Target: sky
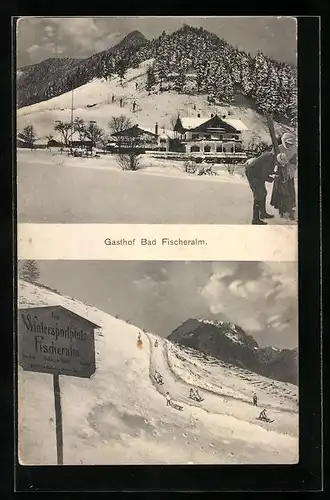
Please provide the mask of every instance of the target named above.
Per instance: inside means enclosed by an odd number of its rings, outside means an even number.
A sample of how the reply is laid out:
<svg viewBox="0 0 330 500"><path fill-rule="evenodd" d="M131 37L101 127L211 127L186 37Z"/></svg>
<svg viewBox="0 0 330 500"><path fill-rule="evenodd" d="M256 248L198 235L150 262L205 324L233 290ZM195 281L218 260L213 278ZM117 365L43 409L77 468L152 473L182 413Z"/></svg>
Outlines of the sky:
<svg viewBox="0 0 330 500"><path fill-rule="evenodd" d="M266 55L282 62L296 63L296 20L292 17L244 17L235 17L123 17L111 18L75 17L71 18L23 17L17 23L17 67L34 64L50 57L66 57L83 58L107 49L116 44L129 33L134 30L139 30L149 39L159 36L163 30L169 33L178 30L184 23L196 27L202 27L224 39L231 44L255 55L258 49L262 50Z"/></svg>
<svg viewBox="0 0 330 500"><path fill-rule="evenodd" d="M39 282L56 289L61 293L77 299L138 326L161 336L167 336L184 321L190 318L201 318L227 320L240 326L262 346L271 345L281 348L293 348L298 345L297 306L297 268L295 263L249 262L200 262L116 261L46 261L38 261L41 276Z"/></svg>

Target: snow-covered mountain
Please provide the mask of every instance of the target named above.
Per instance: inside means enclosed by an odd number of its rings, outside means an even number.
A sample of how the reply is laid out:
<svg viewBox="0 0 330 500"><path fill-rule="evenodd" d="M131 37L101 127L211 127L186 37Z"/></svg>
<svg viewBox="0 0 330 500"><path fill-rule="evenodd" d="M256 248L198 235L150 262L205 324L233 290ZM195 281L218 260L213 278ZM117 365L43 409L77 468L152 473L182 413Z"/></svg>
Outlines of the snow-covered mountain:
<svg viewBox="0 0 330 500"><path fill-rule="evenodd" d="M203 319L189 319L178 327L169 335L168 339L176 343L196 349L206 354L232 364L272 378L276 380L297 384L298 376L298 353L297 349L290 350L286 349L279 349L272 346L260 347L256 341L239 326L228 322Z"/></svg>
<svg viewBox="0 0 330 500"><path fill-rule="evenodd" d="M172 129L173 121L178 115L191 117L199 115L207 117L215 114L241 120L249 130L242 135L245 147L262 142L270 143L268 128L262 112L269 111L274 115L276 132L281 134L295 123L296 103L296 69L292 66L274 61L259 53L254 59L248 54L235 48L207 31L187 26L169 35L165 33L150 42L140 32L135 31L128 35L118 44L104 51L85 59L48 59L38 64L18 69L17 77L18 131L28 124L33 124L39 137L54 133L55 120L70 121L72 92L74 88L74 115L86 121L95 121L107 133L110 117L124 114L142 127L154 129L156 121L160 129ZM133 114L132 107L134 100L137 105Z"/></svg>
<svg viewBox="0 0 330 500"><path fill-rule="evenodd" d="M107 50L82 60L68 59L67 71L63 72L62 63L53 59L25 68L21 68L22 73L18 81L18 106L26 106L64 93L87 83L95 78L111 78L116 75L125 78L126 71L130 68L135 68L143 61L153 58L154 62L148 74L148 87L161 91L174 90L180 93L206 94L222 103L229 104L239 95L252 100L251 105L256 107L261 112L268 111L278 118L294 123L296 119L296 107L297 81L296 68L292 65L282 63L267 57L260 51L255 57L234 47L219 37L203 29L186 25L169 35L164 31L159 37L149 41L138 31L132 32L116 45Z"/></svg>
<svg viewBox="0 0 330 500"><path fill-rule="evenodd" d="M96 370L90 379L60 376L64 442L64 464L150 464L225 463L229 464L296 463L298 459L298 434L297 389L292 385L274 381L224 363L214 363L212 359L198 359L193 352L189 352L149 332L143 332L135 326L90 306L43 286L19 281L19 308L53 305L60 305L100 326L95 338ZM19 454L21 464L56 464L54 400L51 375L25 371L18 366L18 392ZM270 416L274 421L270 424L256 420L261 408L252 407L251 400L253 392L257 392L260 406L267 408ZM189 399L190 387L198 387L205 400L200 403ZM170 392L173 401L182 406L182 411L166 405L165 392ZM157 385L153 378L155 370L161 372L165 385ZM141 333L142 349L137 348L138 333ZM158 348L154 345L157 338Z"/></svg>

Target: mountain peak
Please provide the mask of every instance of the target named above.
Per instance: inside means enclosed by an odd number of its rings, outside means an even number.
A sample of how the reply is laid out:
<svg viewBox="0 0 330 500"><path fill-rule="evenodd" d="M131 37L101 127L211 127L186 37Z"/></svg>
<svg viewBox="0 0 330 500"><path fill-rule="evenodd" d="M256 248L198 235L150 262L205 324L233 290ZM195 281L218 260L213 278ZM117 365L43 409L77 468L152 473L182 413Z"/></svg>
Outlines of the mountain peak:
<svg viewBox="0 0 330 500"><path fill-rule="evenodd" d="M143 34L138 30L134 30L126 35L122 40L120 43L121 44L129 42L130 43L134 43L138 42L139 43L148 41L147 40L147 39L144 34Z"/></svg>
<svg viewBox="0 0 330 500"><path fill-rule="evenodd" d="M297 383L297 354L296 350L292 350L281 349L271 346L261 348L251 335L249 335L239 326L231 322L201 318L196 319L190 318L175 329L167 338L171 341L192 348L218 359L231 364L284 382Z"/></svg>
<svg viewBox="0 0 330 500"><path fill-rule="evenodd" d="M138 30L134 30L128 34L125 38L129 37L133 38L133 37L135 38L146 39L145 35Z"/></svg>

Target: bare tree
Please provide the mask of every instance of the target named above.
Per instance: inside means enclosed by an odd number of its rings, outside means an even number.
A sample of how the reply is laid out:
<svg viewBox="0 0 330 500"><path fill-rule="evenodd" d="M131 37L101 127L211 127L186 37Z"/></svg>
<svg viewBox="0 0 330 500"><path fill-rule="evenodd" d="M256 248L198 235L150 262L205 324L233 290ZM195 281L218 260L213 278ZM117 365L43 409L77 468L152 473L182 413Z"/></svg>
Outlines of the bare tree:
<svg viewBox="0 0 330 500"><path fill-rule="evenodd" d="M229 174L233 175L236 169L237 165L234 164L236 163L226 163L226 168Z"/></svg>
<svg viewBox="0 0 330 500"><path fill-rule="evenodd" d="M40 278L40 271L37 262L34 260L22 260L24 261L19 261L18 268L18 272L19 278L20 278L31 283L37 283L39 278Z"/></svg>
<svg viewBox="0 0 330 500"><path fill-rule="evenodd" d="M32 150L36 139L36 135L34 127L32 124L30 124L25 127L24 127L23 131L20 135L22 138L28 145Z"/></svg>
<svg viewBox="0 0 330 500"><path fill-rule="evenodd" d="M72 137L71 128L71 124L72 123L59 121L55 126L54 128L56 132L57 131L60 132L61 135L65 146L69 146L69 142L71 135Z"/></svg>
<svg viewBox="0 0 330 500"><path fill-rule="evenodd" d="M116 138L119 151L121 150L122 141L122 137L120 133L132 127L132 123L130 119L124 115L123 114L119 116L111 118L108 125L110 130L111 134L118 134L120 135L116 135Z"/></svg>
<svg viewBox="0 0 330 500"><path fill-rule="evenodd" d="M95 144L100 141L104 134L103 130L94 123L90 123L86 129L85 132L87 138L91 141L92 141L92 146L93 146L97 145Z"/></svg>
<svg viewBox="0 0 330 500"><path fill-rule="evenodd" d="M137 130L132 130L131 132L125 135L124 142L125 147L122 147L117 158L117 161L122 170L137 170L139 161L141 142L139 135Z"/></svg>
<svg viewBox="0 0 330 500"><path fill-rule="evenodd" d="M99 141L101 145L104 152L106 152L109 140L107 136L105 135L103 135L100 139Z"/></svg>
<svg viewBox="0 0 330 500"><path fill-rule="evenodd" d="M79 139L81 142L85 139L86 135L86 126L83 119L79 117L76 117L73 123L73 127L74 131L78 133L79 137Z"/></svg>
<svg viewBox="0 0 330 500"><path fill-rule="evenodd" d="M46 138L48 142L47 143L47 150L50 150L50 145L48 144L52 141L54 141L54 138L52 134L49 134L44 137Z"/></svg>

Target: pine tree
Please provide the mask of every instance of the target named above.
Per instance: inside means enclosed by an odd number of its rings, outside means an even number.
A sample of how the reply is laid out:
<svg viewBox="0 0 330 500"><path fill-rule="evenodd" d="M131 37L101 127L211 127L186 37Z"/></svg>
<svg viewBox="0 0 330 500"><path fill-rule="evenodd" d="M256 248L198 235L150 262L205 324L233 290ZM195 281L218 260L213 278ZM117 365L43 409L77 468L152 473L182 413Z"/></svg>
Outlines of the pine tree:
<svg viewBox="0 0 330 500"><path fill-rule="evenodd" d="M146 90L148 91L149 95L151 91L156 82L155 76L154 73L153 68L149 67L147 71L147 75Z"/></svg>
<svg viewBox="0 0 330 500"><path fill-rule="evenodd" d="M297 126L297 112L298 114L297 105L297 101L298 97L297 94L298 90L296 76L293 72L291 72L288 79L288 90L287 103L286 116L290 121L293 126Z"/></svg>
<svg viewBox="0 0 330 500"><path fill-rule="evenodd" d="M258 51L257 55L254 61L253 87L252 94L255 100L257 107L261 110L268 110L268 98L270 94L270 88L269 75L270 67L268 61L262 52Z"/></svg>
<svg viewBox="0 0 330 500"><path fill-rule="evenodd" d="M274 114L278 114L279 92L279 87L280 85L278 76L275 65L269 66L267 82L264 87L261 95L261 91L258 96L262 95L258 103L258 107L261 111L265 111Z"/></svg>
<svg viewBox="0 0 330 500"><path fill-rule="evenodd" d="M182 68L180 68L178 74L179 75L175 78L174 89L178 92L183 93L186 82L186 74L184 69Z"/></svg>
<svg viewBox="0 0 330 500"><path fill-rule="evenodd" d="M37 283L40 277L40 271L37 262L34 260L26 260L24 261L20 261L19 264L18 274L20 278L31 283Z"/></svg>
<svg viewBox="0 0 330 500"><path fill-rule="evenodd" d="M215 75L215 93L218 100L223 103L230 103L233 97L234 91L233 81L231 76L223 64L219 64L217 68Z"/></svg>

